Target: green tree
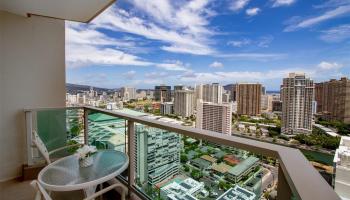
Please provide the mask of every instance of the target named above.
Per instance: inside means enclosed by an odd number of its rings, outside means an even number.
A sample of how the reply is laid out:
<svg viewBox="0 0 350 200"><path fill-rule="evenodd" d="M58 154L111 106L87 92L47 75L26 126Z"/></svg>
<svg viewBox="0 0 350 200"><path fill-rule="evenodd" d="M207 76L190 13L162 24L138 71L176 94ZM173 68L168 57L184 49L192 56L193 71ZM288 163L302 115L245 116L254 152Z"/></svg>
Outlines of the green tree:
<svg viewBox="0 0 350 200"><path fill-rule="evenodd" d="M186 154L181 154L180 159L181 163L186 163L188 160L188 158Z"/></svg>

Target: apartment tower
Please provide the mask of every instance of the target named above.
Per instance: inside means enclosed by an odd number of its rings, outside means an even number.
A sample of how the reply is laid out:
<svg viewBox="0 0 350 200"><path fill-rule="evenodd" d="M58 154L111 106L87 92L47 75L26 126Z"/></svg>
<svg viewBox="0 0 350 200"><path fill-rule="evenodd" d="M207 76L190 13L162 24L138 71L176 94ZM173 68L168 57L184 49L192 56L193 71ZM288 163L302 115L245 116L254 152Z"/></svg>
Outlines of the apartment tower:
<svg viewBox="0 0 350 200"><path fill-rule="evenodd" d="M261 114L261 101L262 85L257 83L240 83L236 84L236 89L237 109L237 114L240 115L248 115L255 116Z"/></svg>
<svg viewBox="0 0 350 200"><path fill-rule="evenodd" d="M232 120L232 104L230 103L221 103L221 104L209 102L203 102L202 100L198 100L197 105L196 127L201 129L213 131L225 134L231 134Z"/></svg>
<svg viewBox="0 0 350 200"><path fill-rule="evenodd" d="M202 99L203 101L203 102L222 103L222 100L223 88L220 84L216 83L211 83L213 84L201 84L196 86L196 99Z"/></svg>
<svg viewBox="0 0 350 200"><path fill-rule="evenodd" d="M183 117L187 117L191 116L194 112L194 92L195 91L186 89L187 90L175 90L174 97L174 113Z"/></svg>
<svg viewBox="0 0 350 200"><path fill-rule="evenodd" d="M315 100L317 103L317 113L324 117L328 119L341 121L345 123L350 123L350 80L344 77L339 80L332 79L329 81L315 84Z"/></svg>
<svg viewBox="0 0 350 200"><path fill-rule="evenodd" d="M136 163L137 181L143 185L149 184L154 185L171 178L179 173L180 163L180 144L181 142L179 134L161 129L155 128L140 124L136 124L135 129L136 133Z"/></svg>
<svg viewBox="0 0 350 200"><path fill-rule="evenodd" d="M136 99L136 89L133 87L125 87L121 88L121 96L123 100L124 101L128 101L132 99Z"/></svg>
<svg viewBox="0 0 350 200"><path fill-rule="evenodd" d="M312 105L314 97L314 86L313 82L310 78L306 77L304 73L299 74L297 73L290 73L288 77L283 79L283 85L281 85L282 116L282 125L281 130L283 134L290 135L300 133L310 133L312 130Z"/></svg>
<svg viewBox="0 0 350 200"><path fill-rule="evenodd" d="M155 86L154 97L156 101L165 102L170 102L172 100L171 95L171 86L159 85L161 86Z"/></svg>

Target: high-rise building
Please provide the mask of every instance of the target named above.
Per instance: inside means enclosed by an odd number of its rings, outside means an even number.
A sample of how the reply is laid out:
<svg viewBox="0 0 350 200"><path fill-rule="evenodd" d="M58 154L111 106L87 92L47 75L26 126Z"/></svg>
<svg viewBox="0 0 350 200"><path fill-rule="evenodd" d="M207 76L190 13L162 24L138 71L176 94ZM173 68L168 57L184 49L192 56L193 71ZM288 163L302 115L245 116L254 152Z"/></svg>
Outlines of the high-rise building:
<svg viewBox="0 0 350 200"><path fill-rule="evenodd" d="M335 176L333 184L335 191L341 198L342 199L350 199L350 137L342 136L339 147L336 151L334 159L334 166Z"/></svg>
<svg viewBox="0 0 350 200"><path fill-rule="evenodd" d="M229 92L227 93L230 95L229 100L230 101L234 101L232 102L236 101L236 84L231 84L224 86L224 89Z"/></svg>
<svg viewBox="0 0 350 200"><path fill-rule="evenodd" d="M180 139L180 135L176 133L140 124L136 124L135 128L136 134L136 162L137 181L143 185L146 184L154 185L171 178L179 173L180 163L180 146L181 142Z"/></svg>
<svg viewBox="0 0 350 200"><path fill-rule="evenodd" d="M196 128L213 131L225 134L231 134L232 120L232 104L230 103L219 103L203 102L203 100L198 100L197 105L196 126Z"/></svg>
<svg viewBox="0 0 350 200"><path fill-rule="evenodd" d="M154 97L156 101L165 102L170 102L172 100L171 97L171 86L159 85L161 86L155 86Z"/></svg>
<svg viewBox="0 0 350 200"><path fill-rule="evenodd" d="M227 103L230 102L230 94L227 92L226 92L222 94L222 101L223 103Z"/></svg>
<svg viewBox="0 0 350 200"><path fill-rule="evenodd" d="M183 117L187 117L191 116L194 112L194 91L192 90L175 90L174 99L174 113Z"/></svg>
<svg viewBox="0 0 350 200"><path fill-rule="evenodd" d="M223 88L220 84L216 83L211 83L213 84L201 84L196 86L196 100L201 99L205 102L220 103L222 103L222 98Z"/></svg>
<svg viewBox="0 0 350 200"><path fill-rule="evenodd" d="M180 90L184 90L186 87L182 85L175 85L174 87L174 91Z"/></svg>
<svg viewBox="0 0 350 200"><path fill-rule="evenodd" d="M261 98L261 110L265 112L272 112L272 105L273 97L272 95L264 94L266 95L262 95Z"/></svg>
<svg viewBox="0 0 350 200"><path fill-rule="evenodd" d="M262 85L257 83L240 83L236 84L236 89L237 109L237 114L240 115L250 115L255 116L261 114L261 94L262 88L261 90Z"/></svg>
<svg viewBox="0 0 350 200"><path fill-rule="evenodd" d="M278 100L273 100L272 103L272 112L282 112L282 101Z"/></svg>
<svg viewBox="0 0 350 200"><path fill-rule="evenodd" d="M163 102L165 103L161 103L160 107L160 111L161 115L166 115L173 114L174 112L174 104L171 102Z"/></svg>
<svg viewBox="0 0 350 200"><path fill-rule="evenodd" d="M310 78L306 77L304 73L300 74L296 73L290 73L288 77L283 79L283 84L281 87L282 113L282 125L281 129L282 133L287 135L301 133L310 133L312 130L312 104L314 97L314 86L313 82Z"/></svg>
<svg viewBox="0 0 350 200"><path fill-rule="evenodd" d="M339 120L346 123L350 123L350 80L344 77L339 80L333 79L329 81L315 84L315 100L317 103L317 113L318 113L326 118L334 120Z"/></svg>
<svg viewBox="0 0 350 200"><path fill-rule="evenodd" d="M124 101L128 101L134 99L136 99L136 89L133 87L123 87L122 89L121 87L121 91L120 93L123 100Z"/></svg>
<svg viewBox="0 0 350 200"><path fill-rule="evenodd" d="M262 93L261 91L262 95L266 95L267 93L266 92L266 88L267 87L263 86L261 88Z"/></svg>

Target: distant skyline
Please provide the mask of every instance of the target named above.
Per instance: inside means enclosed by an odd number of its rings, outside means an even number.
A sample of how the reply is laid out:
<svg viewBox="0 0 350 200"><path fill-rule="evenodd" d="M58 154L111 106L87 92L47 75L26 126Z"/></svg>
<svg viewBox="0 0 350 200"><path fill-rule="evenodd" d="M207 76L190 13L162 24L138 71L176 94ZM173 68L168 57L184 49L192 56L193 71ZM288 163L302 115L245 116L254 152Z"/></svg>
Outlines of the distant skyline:
<svg viewBox="0 0 350 200"><path fill-rule="evenodd" d="M174 85L178 84L191 85L203 83L219 82L223 85L238 82L258 82L264 84L268 90L278 90L282 82L282 78L287 76L289 72L304 72L316 82L344 76L349 77L350 71L350 0L315 0L311 1L293 0L265 0L261 1L247 0L224 0L220 1L208 0L177 1L165 0L118 0L115 4L87 25L74 22L66 22L66 65L67 83L81 84L109 88L116 88L124 86L133 86L140 89L153 87L160 84Z"/></svg>

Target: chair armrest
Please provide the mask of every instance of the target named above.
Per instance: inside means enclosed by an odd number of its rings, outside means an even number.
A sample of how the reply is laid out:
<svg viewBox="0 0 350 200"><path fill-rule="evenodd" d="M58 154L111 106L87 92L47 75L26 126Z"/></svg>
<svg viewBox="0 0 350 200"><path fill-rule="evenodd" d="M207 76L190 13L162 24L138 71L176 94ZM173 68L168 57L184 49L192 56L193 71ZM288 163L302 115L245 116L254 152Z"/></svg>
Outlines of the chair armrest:
<svg viewBox="0 0 350 200"><path fill-rule="evenodd" d="M78 146L82 146L84 144L78 144L80 143L76 144L75 144L62 147L56 149L49 152L49 156L50 155L57 152L61 151L65 149Z"/></svg>
<svg viewBox="0 0 350 200"><path fill-rule="evenodd" d="M118 187L121 187L122 191L121 197L122 195L122 200L125 200L125 195L127 188L123 185L121 183L117 183L112 185L111 185L101 190L86 198L83 200L92 200L99 196L100 196L109 191Z"/></svg>
<svg viewBox="0 0 350 200"><path fill-rule="evenodd" d="M34 180L29 184L37 191L36 197L35 195L35 200L41 200L41 195L44 199L45 200L52 200L52 199L46 191L40 184L38 181Z"/></svg>

